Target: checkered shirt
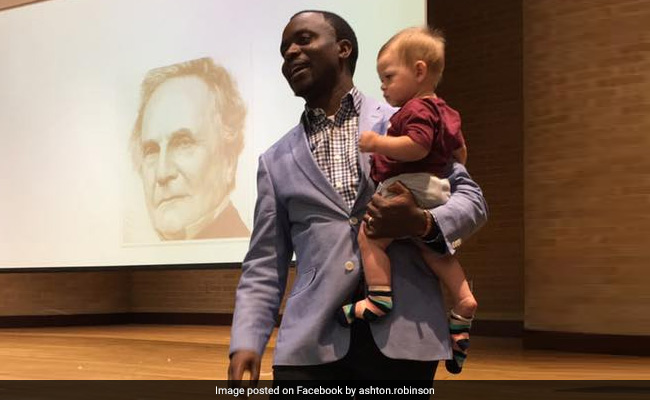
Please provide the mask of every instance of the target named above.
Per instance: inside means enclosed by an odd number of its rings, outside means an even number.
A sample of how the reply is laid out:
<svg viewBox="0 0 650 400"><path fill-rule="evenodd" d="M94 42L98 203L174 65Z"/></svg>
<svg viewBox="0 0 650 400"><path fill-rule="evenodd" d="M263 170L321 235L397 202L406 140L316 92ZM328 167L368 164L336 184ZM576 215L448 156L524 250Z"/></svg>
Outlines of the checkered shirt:
<svg viewBox="0 0 650 400"><path fill-rule="evenodd" d="M340 107L333 117L327 117L323 109L311 109L306 107L302 118L311 152L317 164L325 176L351 209L356 199L359 181L358 142L358 121L362 98L358 90L354 87L342 98Z"/></svg>

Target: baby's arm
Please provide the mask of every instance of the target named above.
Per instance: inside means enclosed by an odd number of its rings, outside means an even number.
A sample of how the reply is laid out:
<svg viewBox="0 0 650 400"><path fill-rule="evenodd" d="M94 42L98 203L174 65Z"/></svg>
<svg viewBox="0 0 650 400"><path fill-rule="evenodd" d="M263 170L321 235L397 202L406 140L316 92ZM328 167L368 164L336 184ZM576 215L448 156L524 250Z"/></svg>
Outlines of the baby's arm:
<svg viewBox="0 0 650 400"><path fill-rule="evenodd" d="M416 161L422 159L428 154L429 150L415 142L409 137L405 135L399 136L391 136L381 135L372 131L365 131L360 134L359 141L359 147L362 152L375 152L391 158L398 161L405 162Z"/></svg>
<svg viewBox="0 0 650 400"><path fill-rule="evenodd" d="M467 148L465 144L464 144L460 147L452 152L453 155L456 160L460 163L464 165L466 164L468 155Z"/></svg>

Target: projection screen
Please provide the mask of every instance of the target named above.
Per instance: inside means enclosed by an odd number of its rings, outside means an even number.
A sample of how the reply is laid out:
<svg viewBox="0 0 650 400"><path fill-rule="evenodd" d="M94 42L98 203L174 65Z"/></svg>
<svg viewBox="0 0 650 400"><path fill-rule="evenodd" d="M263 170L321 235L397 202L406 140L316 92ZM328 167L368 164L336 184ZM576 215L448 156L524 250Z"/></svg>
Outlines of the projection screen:
<svg viewBox="0 0 650 400"><path fill-rule="evenodd" d="M304 103L291 92L280 71L279 44L283 28L294 13L304 9L322 9L339 13L353 26L359 39L360 55L354 83L367 94L381 99L374 63L379 47L400 28L425 24L425 0L274 0L52 0L0 11L0 225L0 268L84 267L212 264L241 262L248 247L255 203L257 157L298 122ZM205 75L183 75L188 69Z"/></svg>

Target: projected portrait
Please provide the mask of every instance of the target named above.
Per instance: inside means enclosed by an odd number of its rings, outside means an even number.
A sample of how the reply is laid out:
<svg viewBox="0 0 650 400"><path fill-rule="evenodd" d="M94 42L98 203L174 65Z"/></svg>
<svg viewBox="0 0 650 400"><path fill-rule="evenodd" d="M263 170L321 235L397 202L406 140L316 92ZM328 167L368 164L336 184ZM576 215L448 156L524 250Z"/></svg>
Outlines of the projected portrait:
<svg viewBox="0 0 650 400"><path fill-rule="evenodd" d="M230 194L234 188L238 159L243 147L243 137L246 109L234 81L226 69L214 63L211 58L202 58L150 70L142 81L140 105L130 141L133 163L141 181L145 203L152 226L161 240L190 240L249 236L249 231L231 201Z"/></svg>

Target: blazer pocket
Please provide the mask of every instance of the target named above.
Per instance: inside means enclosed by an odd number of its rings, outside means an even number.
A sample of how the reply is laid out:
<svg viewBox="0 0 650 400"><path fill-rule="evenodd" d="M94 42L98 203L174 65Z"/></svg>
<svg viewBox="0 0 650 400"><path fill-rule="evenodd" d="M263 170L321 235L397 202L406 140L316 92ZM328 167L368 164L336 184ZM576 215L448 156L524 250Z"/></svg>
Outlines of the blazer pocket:
<svg viewBox="0 0 650 400"><path fill-rule="evenodd" d="M299 275L296 279L290 293L289 297L293 297L299 294L308 288L311 284L315 277L316 269L315 267L310 269Z"/></svg>

